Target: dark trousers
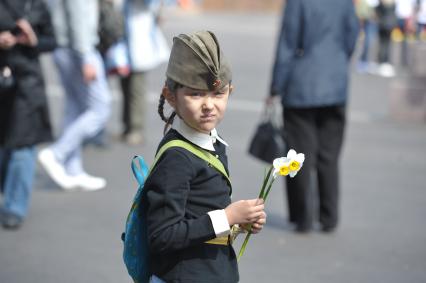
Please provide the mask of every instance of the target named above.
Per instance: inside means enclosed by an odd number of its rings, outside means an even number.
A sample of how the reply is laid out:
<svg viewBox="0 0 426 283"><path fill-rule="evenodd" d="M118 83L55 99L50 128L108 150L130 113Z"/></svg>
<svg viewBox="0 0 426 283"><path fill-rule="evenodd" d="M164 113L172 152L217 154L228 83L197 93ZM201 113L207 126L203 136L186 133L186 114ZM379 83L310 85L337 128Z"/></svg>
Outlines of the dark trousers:
<svg viewBox="0 0 426 283"><path fill-rule="evenodd" d="M391 38L391 31L385 30L379 30L379 44L378 59L379 63L390 63L390 58Z"/></svg>
<svg viewBox="0 0 426 283"><path fill-rule="evenodd" d="M145 98L146 100L146 73L142 72L131 72L130 75L121 79L121 87L123 95L122 122L124 127L123 134L129 134L133 132L137 132L141 133L144 127L144 124L146 103Z"/></svg>
<svg viewBox="0 0 426 283"><path fill-rule="evenodd" d="M284 107L284 128L286 132L288 147L305 154L305 161L302 170L293 178L286 177L287 182L286 186L289 212L289 220L297 225L298 229L307 230L311 228L314 220L314 189L318 189L319 213L319 222L326 228L333 228L337 226L338 220L339 177L338 166L339 157L343 141L345 121L345 106L331 106L329 107L307 108L302 109L288 108ZM317 180L316 185L312 181ZM316 174L316 178L312 177Z"/></svg>

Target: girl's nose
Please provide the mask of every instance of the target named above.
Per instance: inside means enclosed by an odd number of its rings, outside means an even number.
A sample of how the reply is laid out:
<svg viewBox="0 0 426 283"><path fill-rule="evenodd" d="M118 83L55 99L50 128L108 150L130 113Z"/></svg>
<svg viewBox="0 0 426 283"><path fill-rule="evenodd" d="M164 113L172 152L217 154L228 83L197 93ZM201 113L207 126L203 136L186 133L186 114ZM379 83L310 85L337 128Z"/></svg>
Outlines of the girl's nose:
<svg viewBox="0 0 426 283"><path fill-rule="evenodd" d="M211 96L207 95L204 99L202 107L203 110L210 110L214 107L213 102L213 100Z"/></svg>

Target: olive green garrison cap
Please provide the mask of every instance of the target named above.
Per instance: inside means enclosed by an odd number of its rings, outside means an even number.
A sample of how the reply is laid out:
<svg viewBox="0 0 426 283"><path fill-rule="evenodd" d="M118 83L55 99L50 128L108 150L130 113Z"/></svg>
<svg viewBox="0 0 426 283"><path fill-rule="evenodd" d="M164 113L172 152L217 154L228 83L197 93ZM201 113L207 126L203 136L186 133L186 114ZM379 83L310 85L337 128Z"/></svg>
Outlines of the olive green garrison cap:
<svg viewBox="0 0 426 283"><path fill-rule="evenodd" d="M167 77L185 86L199 90L203 90L208 91L217 89L223 87L231 81L232 77L231 70L229 64L223 55L216 37L211 31L199 31L191 34L181 34L173 39L173 44L166 74Z"/></svg>

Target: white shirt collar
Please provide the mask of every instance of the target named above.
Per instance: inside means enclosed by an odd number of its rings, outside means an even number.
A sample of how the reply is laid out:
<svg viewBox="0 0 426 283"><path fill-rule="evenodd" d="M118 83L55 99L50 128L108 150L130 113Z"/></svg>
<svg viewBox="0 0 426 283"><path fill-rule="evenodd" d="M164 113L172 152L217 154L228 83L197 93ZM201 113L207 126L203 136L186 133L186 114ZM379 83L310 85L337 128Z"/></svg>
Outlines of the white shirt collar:
<svg viewBox="0 0 426 283"><path fill-rule="evenodd" d="M176 117L173 123L172 128L179 132L182 136L191 142L200 147L207 150L211 151L215 151L213 144L218 140L227 147L229 145L221 138L219 136L216 129L213 129L210 134L201 133L190 127L182 120L177 116Z"/></svg>

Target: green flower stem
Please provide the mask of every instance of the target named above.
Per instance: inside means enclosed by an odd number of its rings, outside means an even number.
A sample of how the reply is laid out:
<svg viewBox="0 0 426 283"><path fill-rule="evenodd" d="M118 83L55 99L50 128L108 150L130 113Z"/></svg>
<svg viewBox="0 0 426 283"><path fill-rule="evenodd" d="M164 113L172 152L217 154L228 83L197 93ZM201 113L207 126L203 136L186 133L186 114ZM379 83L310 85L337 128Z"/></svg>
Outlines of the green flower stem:
<svg viewBox="0 0 426 283"><path fill-rule="evenodd" d="M268 171L267 175L264 178L261 190L259 194L259 198L263 198L264 192L270 176L272 172L273 168L273 166L271 166Z"/></svg>
<svg viewBox="0 0 426 283"><path fill-rule="evenodd" d="M242 256L243 255L245 250L250 237L252 233L253 232L249 231L245 238L245 239L240 249L237 259L238 262Z"/></svg>
<svg viewBox="0 0 426 283"><path fill-rule="evenodd" d="M266 203L267 196L268 196L271 189L273 182L274 184L275 178L272 178L269 183L268 187L265 193L263 198Z"/></svg>
<svg viewBox="0 0 426 283"><path fill-rule="evenodd" d="M264 178L261 190L259 194L259 198L262 198L265 202L275 178L272 178L270 181L271 174L274 168L275 167L271 166L268 171L268 172ZM240 250L237 258L238 262L244 253L249 240L252 233L253 232L249 231L245 238Z"/></svg>

